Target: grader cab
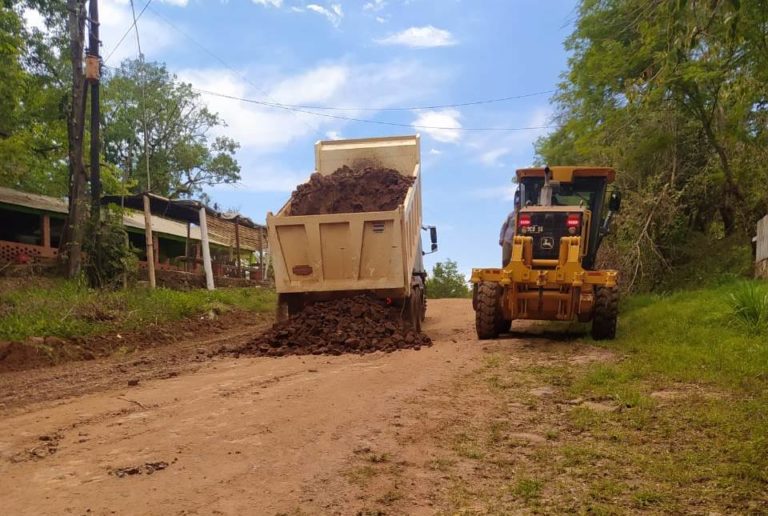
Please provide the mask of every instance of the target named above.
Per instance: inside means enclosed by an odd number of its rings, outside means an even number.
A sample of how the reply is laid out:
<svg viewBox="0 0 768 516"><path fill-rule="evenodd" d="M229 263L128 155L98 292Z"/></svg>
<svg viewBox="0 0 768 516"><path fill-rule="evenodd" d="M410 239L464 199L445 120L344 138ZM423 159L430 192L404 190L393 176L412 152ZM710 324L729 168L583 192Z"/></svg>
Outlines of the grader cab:
<svg viewBox="0 0 768 516"><path fill-rule="evenodd" d="M612 217L620 209L621 195L616 189L609 196L607 186L615 180L615 170L603 167L543 167L517 170L518 189L515 199L514 236L502 268L473 269L471 278L478 339L490 339L509 331L513 320L521 319L592 322L592 337L597 340L615 338L618 311L617 270L594 270L597 251L603 237L608 234ZM606 204L608 209L604 217L602 213Z"/></svg>

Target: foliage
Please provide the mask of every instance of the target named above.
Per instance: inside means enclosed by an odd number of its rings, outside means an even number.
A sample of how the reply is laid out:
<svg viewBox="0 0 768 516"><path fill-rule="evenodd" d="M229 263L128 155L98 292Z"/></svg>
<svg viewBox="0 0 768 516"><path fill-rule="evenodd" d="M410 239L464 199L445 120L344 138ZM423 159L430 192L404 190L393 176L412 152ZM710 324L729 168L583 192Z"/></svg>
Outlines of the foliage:
<svg viewBox="0 0 768 516"><path fill-rule="evenodd" d="M275 298L273 291L254 288L234 288L230 289L177 291L161 288L153 290L141 288L131 288L124 290L93 290L76 280L55 280L52 284L27 286L17 289L0 289L0 340L22 340L32 336L79 337L113 332L138 330L148 325L171 321L206 313L213 308L224 307L262 312L273 310Z"/></svg>
<svg viewBox="0 0 768 516"><path fill-rule="evenodd" d="M456 262L448 259L444 262L437 262L433 268L431 277L427 279L426 286L426 293L429 298L465 298L470 296L470 292L465 277L460 273Z"/></svg>
<svg viewBox="0 0 768 516"><path fill-rule="evenodd" d="M3 9L0 13L0 185L51 195L64 195L67 189L66 146L66 87L67 73L60 53L55 50L57 44L61 43L60 32L53 30L44 33L37 29L30 29L23 24L19 11L27 4L19 3L17 9ZM46 19L64 20L56 15L62 6L50 1L43 11L47 13Z"/></svg>
<svg viewBox="0 0 768 516"><path fill-rule="evenodd" d="M733 292L729 295L733 318L751 334L756 335L768 332L768 288L755 282L743 282L734 288Z"/></svg>
<svg viewBox="0 0 768 516"><path fill-rule="evenodd" d="M582 0L574 31L565 44L570 54L568 70L556 96L558 130L537 142L538 161L551 164L582 163L615 166L619 171L617 183L626 194L625 211L617 221L618 235L606 241L605 253L623 273L623 279L634 288L650 288L663 275L675 274L676 255L685 248L691 233L707 235L712 242L729 235L740 235L746 247L756 220L768 211L768 194L763 186L768 179L768 169L761 165L768 157L768 97L764 86L768 71L765 30L768 19L768 1L745 2L718 0L711 2L647 2L643 0Z"/></svg>
<svg viewBox="0 0 768 516"><path fill-rule="evenodd" d="M240 179L240 168L233 155L240 145L225 136L210 137L209 133L223 125L222 120L204 106L190 84L182 83L160 63L144 63L138 60L126 60L107 80L103 96L104 146L107 160L123 171L125 177L136 182L141 190L147 189L169 197L188 197L202 193L202 187L225 183L234 183ZM147 186L145 143L148 152L151 184ZM146 112L146 134L143 128Z"/></svg>
<svg viewBox="0 0 768 516"><path fill-rule="evenodd" d="M121 209L114 207L102 213L103 220L96 235L93 225L89 224L88 233L91 236L84 241L84 249L86 256L85 270L92 286L114 288L133 283L138 269L138 258L131 248L123 222Z"/></svg>

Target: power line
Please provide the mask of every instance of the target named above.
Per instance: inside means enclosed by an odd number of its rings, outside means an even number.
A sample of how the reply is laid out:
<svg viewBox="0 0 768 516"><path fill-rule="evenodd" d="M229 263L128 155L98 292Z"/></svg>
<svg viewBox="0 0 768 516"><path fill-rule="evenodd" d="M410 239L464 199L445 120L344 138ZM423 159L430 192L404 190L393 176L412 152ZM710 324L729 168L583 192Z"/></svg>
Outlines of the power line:
<svg viewBox="0 0 768 516"><path fill-rule="evenodd" d="M443 130L472 131L514 131L535 130L556 127L552 125L509 128L495 127L491 128L485 127L446 127L399 123L358 118L311 111L286 105L239 97L197 88L192 88L196 91L200 93L259 105L322 117L350 121L373 124L422 129Z"/></svg>
<svg viewBox="0 0 768 516"><path fill-rule="evenodd" d="M542 95L556 92L556 90L545 90L526 94L464 102L463 103L441 104L426 106L394 107L346 107L324 106L293 104L286 104L280 103L281 106L299 109L330 110L337 111L409 111L430 110L471 106L478 105L496 103Z"/></svg>
<svg viewBox="0 0 768 516"><path fill-rule="evenodd" d="M171 22L170 20L155 9L150 8L150 11L166 24L193 43L199 48L221 64L226 68L236 75L240 77L247 82L268 99L272 100L267 92L253 82L241 72L238 71L223 59L194 38ZM303 124L312 132L319 136L319 129L312 127L306 120L300 119ZM147 7L150 6L148 2Z"/></svg>
<svg viewBox="0 0 768 516"><path fill-rule="evenodd" d="M489 127L467 128L429 126L373 120L318 112L313 110L362 111L413 111L467 106L500 102L550 93L557 90L549 90L499 98L473 101L460 103L425 106L382 108L360 107L362 108L343 107L313 106L294 104L285 104L272 101L264 101L233 96L201 89L192 88L200 93L278 109L320 117L341 120L380 125L422 129L495 132L534 130L555 127L551 125L510 128ZM184 31L176 26L169 20L155 9L148 7L152 0L148 0L137 19L147 8L165 23L189 40L202 50L229 70L242 78L269 99L269 94L224 60ZM307 122L303 121L311 130L317 133Z"/></svg>
<svg viewBox="0 0 768 516"><path fill-rule="evenodd" d="M427 106L383 107L345 107L290 104L271 102L273 104L288 108L315 110L356 111L412 111L440 109L496 103L553 93L557 90L551 89L531 93L459 103L442 104ZM251 81L240 72L235 69L223 59L187 33L172 23L169 19L154 8L148 9L164 22L198 47L229 70L240 76L269 99L268 93Z"/></svg>
<svg viewBox="0 0 768 516"><path fill-rule="evenodd" d="M140 86L142 98L142 111L144 136L143 141L145 164L147 180L146 190L151 192L151 180L149 159L148 146L148 127L146 103L146 70L144 64L144 56L141 47L139 29L137 24L138 18L135 11L134 0L130 0L131 10L133 18L133 25L136 37L138 54L141 68L141 84ZM152 0L149 0L143 9L146 9Z"/></svg>
<svg viewBox="0 0 768 516"><path fill-rule="evenodd" d="M136 15L132 4L133 18L133 22L124 33L116 44L107 56L103 61L105 64L119 48L125 39L136 26L137 21L138 21L149 6L153 0L148 0L138 15ZM138 38L138 32L137 34L137 40Z"/></svg>

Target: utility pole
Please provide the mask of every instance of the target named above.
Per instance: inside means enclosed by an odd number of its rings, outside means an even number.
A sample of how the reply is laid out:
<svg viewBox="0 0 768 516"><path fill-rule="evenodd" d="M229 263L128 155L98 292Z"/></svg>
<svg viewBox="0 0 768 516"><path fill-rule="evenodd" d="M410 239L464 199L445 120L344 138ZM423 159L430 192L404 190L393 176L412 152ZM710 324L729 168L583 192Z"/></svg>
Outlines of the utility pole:
<svg viewBox="0 0 768 516"><path fill-rule="evenodd" d="M98 0L89 0L89 44L86 59L86 80L90 83L91 97L91 114L90 165L91 195L91 216L94 223L98 224L100 217L101 177L100 176L100 103L99 92L100 82L99 27Z"/></svg>
<svg viewBox="0 0 768 516"><path fill-rule="evenodd" d="M67 276L72 279L80 273L82 255L81 250L84 233L86 176L83 160L83 148L85 101L85 84L82 60L84 41L85 9L85 0L67 0L68 22L70 49L70 58L72 69L72 82L70 107L67 118L68 155L69 169L69 211L60 250L65 263Z"/></svg>
<svg viewBox="0 0 768 516"><path fill-rule="evenodd" d="M100 80L101 67L99 52L99 27L98 0L89 0L89 43L86 58L86 79L90 86L91 94L90 147L91 216L91 228L93 233L95 257L93 256L96 271L91 280L99 287L101 282L99 277L101 269L102 249L100 210L101 186L100 163Z"/></svg>

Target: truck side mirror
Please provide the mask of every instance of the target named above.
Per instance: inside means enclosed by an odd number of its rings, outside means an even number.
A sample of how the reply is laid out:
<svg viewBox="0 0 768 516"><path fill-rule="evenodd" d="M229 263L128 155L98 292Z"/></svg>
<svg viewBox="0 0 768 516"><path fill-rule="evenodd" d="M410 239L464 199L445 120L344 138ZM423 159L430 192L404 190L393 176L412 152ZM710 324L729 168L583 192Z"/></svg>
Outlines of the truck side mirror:
<svg viewBox="0 0 768 516"><path fill-rule="evenodd" d="M436 252L438 248L437 241L437 230L435 226L422 226L422 230L429 230L430 234L431 248L431 252L429 253L422 251L423 255L432 253Z"/></svg>
<svg viewBox="0 0 768 516"><path fill-rule="evenodd" d="M521 194L519 188L515 191L514 198L514 205L515 209L520 209L521 205Z"/></svg>
<svg viewBox="0 0 768 516"><path fill-rule="evenodd" d="M615 212L620 212L621 202L622 196L620 190L614 190L610 197L609 203L609 207L610 211Z"/></svg>

